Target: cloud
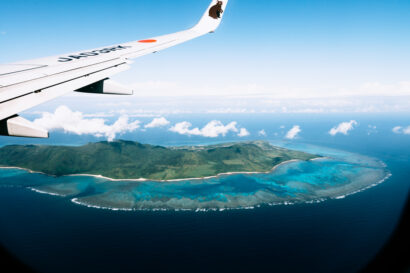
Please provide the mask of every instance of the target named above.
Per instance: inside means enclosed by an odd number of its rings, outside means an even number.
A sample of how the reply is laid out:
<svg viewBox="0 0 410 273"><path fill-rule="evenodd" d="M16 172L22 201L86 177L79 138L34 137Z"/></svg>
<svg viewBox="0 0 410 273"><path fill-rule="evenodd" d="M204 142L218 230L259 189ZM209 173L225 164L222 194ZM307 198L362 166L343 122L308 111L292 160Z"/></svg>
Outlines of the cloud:
<svg viewBox="0 0 410 273"><path fill-rule="evenodd" d="M297 137L297 136L302 130L301 131L300 126L296 125L294 126L293 127L293 128L288 131L285 137L285 138L289 139L293 139Z"/></svg>
<svg viewBox="0 0 410 273"><path fill-rule="evenodd" d="M410 126L405 127L399 126L397 126L393 128L392 131L397 134L403 134L410 135Z"/></svg>
<svg viewBox="0 0 410 273"><path fill-rule="evenodd" d="M374 82L369 82L362 84L359 88L358 92L361 96L365 95L372 96L399 96L408 95L410 92L410 81L401 81L393 83L386 84L388 83ZM346 94L349 95L354 95L353 92Z"/></svg>
<svg viewBox="0 0 410 273"><path fill-rule="evenodd" d="M0 34L2 35L6 35L8 33L4 31L1 31Z"/></svg>
<svg viewBox="0 0 410 273"><path fill-rule="evenodd" d="M193 125L192 124L186 121L178 123L169 129L170 131L178 133L182 135L201 135L201 131L198 128L192 129L189 128Z"/></svg>
<svg viewBox="0 0 410 273"><path fill-rule="evenodd" d="M154 128L166 126L170 124L170 122L166 119L163 117L159 117L161 118L154 118L151 123L148 124L143 127L145 128Z"/></svg>
<svg viewBox="0 0 410 273"><path fill-rule="evenodd" d="M245 137L250 135L249 131L247 129L243 128L241 128L239 133L238 134L239 137Z"/></svg>
<svg viewBox="0 0 410 273"><path fill-rule="evenodd" d="M377 130L377 126L373 125L368 125L368 127L367 134L369 135L374 134L378 132Z"/></svg>
<svg viewBox="0 0 410 273"><path fill-rule="evenodd" d="M329 132L330 135L334 136L339 133L342 134L347 135L349 131L353 130L355 126L359 125L358 124L357 121L353 120L349 121L351 122L344 122L340 123L337 127L333 127Z"/></svg>
<svg viewBox="0 0 410 273"><path fill-rule="evenodd" d="M258 134L260 136L264 136L264 137L268 135L266 134L265 129L264 131L263 129L259 131Z"/></svg>
<svg viewBox="0 0 410 273"><path fill-rule="evenodd" d="M221 95L211 95L203 96L206 92L198 93L191 97L188 93L185 97L164 94L160 96L153 96L152 93L147 91L147 94L124 98L120 97L100 96L87 99L79 99L79 95L69 95L53 102L52 104L57 106L63 104L87 113L89 112L89 100L93 100L93 110L96 112L102 112L122 114L118 111L124 109L127 114L131 117L137 115L156 117L169 116L175 114L185 114L196 113L205 114L209 113L214 114L236 113L253 114L294 113L304 113L308 114L319 113L361 113L410 112L410 92L405 96L364 96L324 98L300 98L290 99L273 97L268 95L264 96L253 96L228 95L221 99Z"/></svg>
<svg viewBox="0 0 410 273"><path fill-rule="evenodd" d="M236 126L238 122L231 122L225 126L222 122L214 120L210 122L205 126L202 129L196 128L191 129L192 124L186 121L178 123L173 126L168 130L184 135L192 135L208 137L213 138L220 136L220 135L225 136L228 132L233 132L237 133L239 131Z"/></svg>
<svg viewBox="0 0 410 273"><path fill-rule="evenodd" d="M170 96L181 95L186 92L178 92L178 90L185 90L184 86L179 83L180 82L161 81L155 80L156 81L136 82L127 85L129 86L135 90L139 90L140 91L135 94L135 96L149 96L153 97L160 96Z"/></svg>
<svg viewBox="0 0 410 273"><path fill-rule="evenodd" d="M210 109L205 111L206 113L215 114L231 114L248 113L256 113L257 111L253 109L241 108L219 108L217 109Z"/></svg>
<svg viewBox="0 0 410 273"><path fill-rule="evenodd" d="M114 117L114 114L113 113L109 113L99 112L99 113L83 114L83 117L88 118L103 118Z"/></svg>
<svg viewBox="0 0 410 273"><path fill-rule="evenodd" d="M105 137L110 141L115 139L116 135L134 131L140 127L138 121L129 122L128 116L124 115L120 116L117 121L110 125L106 125L106 120L101 118L87 118L82 112L75 112L66 106L59 106L54 113L44 112L41 118L34 120L35 124L47 130L63 130L67 133L73 133L79 135L92 135L96 137Z"/></svg>
<svg viewBox="0 0 410 273"><path fill-rule="evenodd" d="M400 134L402 129L402 127L401 126L397 126L393 128L392 131L397 134Z"/></svg>
<svg viewBox="0 0 410 273"><path fill-rule="evenodd" d="M302 87L298 83L282 85L276 82L268 81L255 83L252 77L247 77L239 82L234 84L228 83L220 79L209 82L208 78L204 77L198 77L195 81L175 78L174 81L158 80L130 83L127 85L139 91L134 95L140 97L144 96L159 97L165 96L176 97L195 97L204 94L221 97L222 96L243 96L249 98L295 99L320 98L329 98L387 96L408 96L410 89L410 80L391 82L358 82L353 85L347 85L343 82L336 83L331 86L321 82L312 82ZM307 109L307 111L317 111L317 109Z"/></svg>

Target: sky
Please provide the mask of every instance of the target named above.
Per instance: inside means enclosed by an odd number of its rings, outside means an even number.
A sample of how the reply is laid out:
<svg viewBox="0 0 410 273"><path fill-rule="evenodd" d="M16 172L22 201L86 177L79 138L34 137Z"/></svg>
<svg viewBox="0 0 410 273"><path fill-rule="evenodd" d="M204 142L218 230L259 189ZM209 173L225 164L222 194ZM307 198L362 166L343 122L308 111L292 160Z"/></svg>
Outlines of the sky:
<svg viewBox="0 0 410 273"><path fill-rule="evenodd" d="M401 112L410 112L410 2L389 0L383 1L325 1L321 0L301 1L262 1L230 0L221 27L214 33L158 53L136 59L131 69L113 77L117 82L134 87L135 97L115 98L109 96L69 95L33 109L29 112L53 111L60 105L67 105L74 110L93 112L110 111L138 113L152 112L175 113L187 112L214 113L256 113ZM147 38L186 29L194 25L209 4L209 0L176 0L70 1L27 0L23 1L1 1L0 6L0 64L55 55Z"/></svg>

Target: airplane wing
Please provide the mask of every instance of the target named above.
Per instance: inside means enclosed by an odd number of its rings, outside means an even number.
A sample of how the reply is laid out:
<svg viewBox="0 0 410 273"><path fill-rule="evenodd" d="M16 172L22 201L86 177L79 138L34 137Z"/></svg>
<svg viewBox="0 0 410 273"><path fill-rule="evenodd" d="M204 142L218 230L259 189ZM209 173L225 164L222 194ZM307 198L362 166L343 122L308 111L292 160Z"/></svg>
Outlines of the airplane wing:
<svg viewBox="0 0 410 273"><path fill-rule="evenodd" d="M168 48L190 40L214 31L219 25L223 16L228 0L213 0L198 24L190 29L171 34L89 50L28 61L0 65L0 135L27 137L34 137L47 138L49 133L17 115L18 113L72 91L89 93L106 94L131 95L134 91L108 80L110 76L129 69L132 59Z"/></svg>

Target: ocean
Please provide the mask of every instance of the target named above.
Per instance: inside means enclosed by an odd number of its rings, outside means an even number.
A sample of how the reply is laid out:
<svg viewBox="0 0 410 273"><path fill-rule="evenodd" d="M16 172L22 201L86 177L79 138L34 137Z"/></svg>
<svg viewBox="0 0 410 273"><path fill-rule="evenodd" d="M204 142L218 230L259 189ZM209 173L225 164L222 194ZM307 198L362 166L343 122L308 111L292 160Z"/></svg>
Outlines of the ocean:
<svg viewBox="0 0 410 273"><path fill-rule="evenodd" d="M2 246L24 263L41 272L356 272L368 263L381 248L395 229L409 192L410 158L410 135L394 134L391 129L396 126L408 126L409 115L390 114L378 115L361 114L325 115L316 114L306 115L289 114L215 115L166 116L172 122L189 121L195 126L203 126L211 120L220 120L225 124L231 121L236 121L251 133L248 137L240 138L233 134L213 139L184 136L161 129L156 129L126 134L120 138L149 144L172 145L194 145L246 140L264 139L279 145L324 151L343 151L349 160L357 155L381 162L391 176L383 182L351 195L328 198L319 202L293 202L270 205L263 203L258 206L243 206L239 209L209 210L142 210L124 211L83 206L72 202L73 196L63 197L57 195L41 194L30 189L51 179L38 174L30 174L14 170L3 171L0 186L0 241ZM104 140L88 136L78 136L55 132L49 140L35 140L0 138L0 145L31 143L78 145L92 141ZM339 122L357 120L358 126L347 135L330 136L327 132ZM294 124L302 127L299 137L293 140L284 140L284 135ZM90 188L85 188L74 197L81 198L90 193ZM254 192L248 185L241 182L241 191ZM296 173L283 170L283 179ZM244 177L231 178L230 183L240 182ZM259 136L257 132L263 129L268 136ZM318 182L325 179L315 175ZM194 196L200 196L202 192L196 192ZM148 187L147 192L154 191Z"/></svg>

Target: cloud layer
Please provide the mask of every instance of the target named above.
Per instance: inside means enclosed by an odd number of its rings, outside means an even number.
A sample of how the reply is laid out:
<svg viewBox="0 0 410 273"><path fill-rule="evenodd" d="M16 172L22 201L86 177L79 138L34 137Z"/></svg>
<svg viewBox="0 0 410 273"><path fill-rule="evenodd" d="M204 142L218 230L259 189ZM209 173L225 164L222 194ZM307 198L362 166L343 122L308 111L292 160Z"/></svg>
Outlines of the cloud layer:
<svg viewBox="0 0 410 273"><path fill-rule="evenodd" d="M290 139L295 139L300 132L302 131L300 127L301 126L296 125L294 126L293 127L293 128L288 131L285 137L285 138Z"/></svg>
<svg viewBox="0 0 410 273"><path fill-rule="evenodd" d="M408 96L410 92L410 80L392 82L388 83L375 81L371 82L358 82L353 85L345 85L341 82L337 87L333 87L329 93L329 87L319 83L302 87L289 83L285 85L267 81L262 83L257 83L248 81L235 84L215 81L215 82L204 81L202 85L197 82L189 82L185 80L183 81L165 81L157 80L153 81L137 82L129 84L133 88L140 91L135 95L140 97L153 96L157 97L170 96L174 97L201 96L201 94L207 94L213 96L245 96L251 98L259 97L282 99L337 98L386 96L388 97L397 96Z"/></svg>
<svg viewBox="0 0 410 273"><path fill-rule="evenodd" d="M117 121L110 125L106 124L107 120L100 118L86 118L84 114L80 112L75 112L66 106L59 106L54 113L44 112L41 118L34 120L35 124L47 130L53 131L54 130L62 130L68 133L73 133L79 135L92 135L96 137L105 137L110 141L114 140L117 135L134 131L140 127L140 121L129 122L128 116L124 115L120 116Z"/></svg>
<svg viewBox="0 0 410 273"><path fill-rule="evenodd" d="M341 123L337 126L332 128L329 132L330 135L334 136L340 133L341 134L347 135L349 131L353 130L355 126L359 125L358 124L357 121L353 120L352 120L348 122L343 122Z"/></svg>

